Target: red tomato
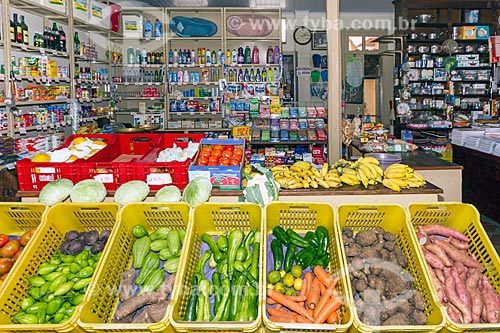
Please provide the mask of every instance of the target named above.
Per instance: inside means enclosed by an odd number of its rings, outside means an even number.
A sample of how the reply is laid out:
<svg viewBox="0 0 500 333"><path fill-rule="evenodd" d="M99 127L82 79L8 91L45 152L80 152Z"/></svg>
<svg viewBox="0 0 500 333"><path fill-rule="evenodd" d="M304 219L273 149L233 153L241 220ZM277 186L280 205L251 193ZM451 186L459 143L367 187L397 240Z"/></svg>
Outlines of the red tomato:
<svg viewBox="0 0 500 333"><path fill-rule="evenodd" d="M223 146L219 144L213 146L213 150L221 150L221 151L223 150Z"/></svg>
<svg viewBox="0 0 500 333"><path fill-rule="evenodd" d="M229 159L230 158L231 158L233 154L232 151L228 150L226 150L222 152L222 156Z"/></svg>
<svg viewBox="0 0 500 333"><path fill-rule="evenodd" d="M210 145L205 145L204 147L203 145L202 151L206 151L211 152L212 150L212 146Z"/></svg>
<svg viewBox="0 0 500 333"><path fill-rule="evenodd" d="M9 239L8 235L4 234L0 234L0 247L2 247L6 245L9 241Z"/></svg>
<svg viewBox="0 0 500 333"><path fill-rule="evenodd" d="M224 166L228 166L230 161L229 158L221 158L219 161L219 165Z"/></svg>
<svg viewBox="0 0 500 333"><path fill-rule="evenodd" d="M208 161L210 163L218 163L219 159L219 157L213 156L211 156Z"/></svg>
<svg viewBox="0 0 500 333"><path fill-rule="evenodd" d="M235 155L242 156L243 154L243 150L240 148L235 148L234 152L232 153Z"/></svg>
<svg viewBox="0 0 500 333"><path fill-rule="evenodd" d="M234 156L229 160L237 162L238 164L238 166L241 162L241 158L237 156Z"/></svg>
<svg viewBox="0 0 500 333"><path fill-rule="evenodd" d="M222 155L222 150L216 149L215 149L211 152L211 156L221 157Z"/></svg>
<svg viewBox="0 0 500 333"><path fill-rule="evenodd" d="M14 262L16 262L21 254L23 252L24 248L20 248L14 256L13 258Z"/></svg>
<svg viewBox="0 0 500 333"><path fill-rule="evenodd" d="M8 273L12 267L13 266L13 262L12 259L8 258L1 258L0 261L0 275L3 275Z"/></svg>
<svg viewBox="0 0 500 333"><path fill-rule="evenodd" d="M198 165L206 165L208 162L208 158L204 157L200 157L198 160Z"/></svg>
<svg viewBox="0 0 500 333"><path fill-rule="evenodd" d="M200 153L200 157L206 157L206 158L210 157L211 153L210 151L202 150Z"/></svg>
<svg viewBox="0 0 500 333"><path fill-rule="evenodd" d="M218 163L212 163L210 162L206 165L209 166L218 166Z"/></svg>
<svg viewBox="0 0 500 333"><path fill-rule="evenodd" d="M235 151L233 150L235 149L234 146L230 145L225 145L223 148L223 150Z"/></svg>
<svg viewBox="0 0 500 333"><path fill-rule="evenodd" d="M20 248L20 244L18 240L10 240L0 251L0 256L6 258L10 258L14 256L19 250Z"/></svg>
<svg viewBox="0 0 500 333"><path fill-rule="evenodd" d="M229 165L234 166L238 166L240 165L240 161L233 159L231 159Z"/></svg>

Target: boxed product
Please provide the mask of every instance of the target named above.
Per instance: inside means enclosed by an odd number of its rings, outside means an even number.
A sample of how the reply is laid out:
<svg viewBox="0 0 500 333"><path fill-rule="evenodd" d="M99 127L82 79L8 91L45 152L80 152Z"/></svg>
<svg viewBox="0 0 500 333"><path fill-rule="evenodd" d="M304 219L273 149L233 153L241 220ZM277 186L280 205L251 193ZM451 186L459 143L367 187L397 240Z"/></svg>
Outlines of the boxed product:
<svg viewBox="0 0 500 333"><path fill-rule="evenodd" d="M45 6L51 9L59 12L64 13L66 12L66 0L42 0L38 1L34 1L40 3Z"/></svg>
<svg viewBox="0 0 500 333"><path fill-rule="evenodd" d="M109 17L106 17L106 13L108 12L107 5L99 1L94 0L90 0L90 2L89 23L103 28L108 28L109 30ZM106 21L108 22L106 25Z"/></svg>
<svg viewBox="0 0 500 333"><path fill-rule="evenodd" d="M143 35L143 19L142 15L122 15L123 32L123 36L126 37L142 37Z"/></svg>
<svg viewBox="0 0 500 333"><path fill-rule="evenodd" d="M210 139L202 139L199 149L198 158L196 162L189 167L188 175L190 180L196 177L203 177L209 179L214 187L223 190L237 190L241 189L241 180L244 161L242 154L245 150L245 141L242 139L230 139L226 140ZM221 150L221 156L217 158L217 163L214 158L220 154L211 154L216 150ZM210 160L214 156L213 161L207 163L202 159L205 155L206 160ZM226 164L225 157L229 160ZM209 152L204 154L201 152Z"/></svg>
<svg viewBox="0 0 500 333"><path fill-rule="evenodd" d="M73 13L74 17L87 21L89 18L89 0L73 0Z"/></svg>

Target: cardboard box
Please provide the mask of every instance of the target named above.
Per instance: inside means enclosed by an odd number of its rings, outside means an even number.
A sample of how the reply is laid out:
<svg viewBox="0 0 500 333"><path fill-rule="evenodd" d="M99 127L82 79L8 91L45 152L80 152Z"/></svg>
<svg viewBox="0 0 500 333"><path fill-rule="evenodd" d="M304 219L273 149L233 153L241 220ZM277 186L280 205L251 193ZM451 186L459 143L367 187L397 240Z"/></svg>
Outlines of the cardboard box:
<svg viewBox="0 0 500 333"><path fill-rule="evenodd" d="M62 13L66 13L67 11L66 4L66 0L42 0L38 1L35 1L51 9Z"/></svg>
<svg viewBox="0 0 500 333"><path fill-rule="evenodd" d="M126 37L142 37L143 35L143 19L142 15L122 15L123 31L123 36Z"/></svg>
<svg viewBox="0 0 500 333"><path fill-rule="evenodd" d="M90 7L89 0L74 0L72 1L73 5L73 13L74 17L78 18L85 21L89 20L90 12Z"/></svg>
<svg viewBox="0 0 500 333"><path fill-rule="evenodd" d="M106 26L106 21L105 17L106 13L106 9L107 5L99 1L94 0L90 0L90 4L89 23L103 28L109 28L109 22ZM109 21L109 16L108 18L108 23Z"/></svg>
<svg viewBox="0 0 500 333"><path fill-rule="evenodd" d="M244 162L243 158L239 166L199 166L192 164L189 169L188 174L190 182L194 177L203 177L210 180L214 188L218 188L222 190L237 190L241 189L242 171ZM240 148L245 152L245 141L242 139L230 139L226 140L210 139L202 139L199 149L202 150L204 145L214 145L218 144L223 145L232 145Z"/></svg>

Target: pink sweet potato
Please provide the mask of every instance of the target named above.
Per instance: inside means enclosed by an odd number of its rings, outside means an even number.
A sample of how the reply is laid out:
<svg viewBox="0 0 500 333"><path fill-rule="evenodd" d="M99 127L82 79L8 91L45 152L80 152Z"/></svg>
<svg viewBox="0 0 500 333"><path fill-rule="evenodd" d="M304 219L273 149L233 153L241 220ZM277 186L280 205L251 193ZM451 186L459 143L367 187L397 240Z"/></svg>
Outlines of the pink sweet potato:
<svg viewBox="0 0 500 333"><path fill-rule="evenodd" d="M446 282L444 276L443 271L441 270L435 269L434 271L436 275L436 276L440 282L444 284Z"/></svg>
<svg viewBox="0 0 500 333"><path fill-rule="evenodd" d="M447 282L445 285L445 291L449 302L453 304L460 312L463 320L462 323L472 323L472 318L470 309L467 305L462 302L455 289L455 280L452 275L450 268L444 268L444 274Z"/></svg>
<svg viewBox="0 0 500 333"><path fill-rule="evenodd" d="M434 284L436 291L441 302L445 302L445 295L443 287L443 284L440 282L435 273L436 269L435 271L428 263L428 269L430 273L431 279Z"/></svg>
<svg viewBox="0 0 500 333"><path fill-rule="evenodd" d="M427 263L432 267L436 269L443 270L444 266L443 262L435 255L430 252L424 247L423 249L422 249Z"/></svg>
<svg viewBox="0 0 500 333"><path fill-rule="evenodd" d="M422 246L428 243L429 243L429 239L428 239L427 235L417 230L416 235L420 245Z"/></svg>
<svg viewBox="0 0 500 333"><path fill-rule="evenodd" d="M441 247L442 247L448 256L455 261L461 263L467 267L474 268L480 267L481 266L477 260L475 260L471 257L465 253L462 252L449 243L445 241L437 239L435 239L434 242Z"/></svg>
<svg viewBox="0 0 500 333"><path fill-rule="evenodd" d="M464 242L452 237L449 237L447 240L447 241L458 249L461 250L468 250L470 246L467 242Z"/></svg>
<svg viewBox="0 0 500 333"><path fill-rule="evenodd" d="M470 296L467 289L465 285L465 281L461 278L458 272L452 267L450 270L451 276L454 280L455 284L455 289L456 293L460 300L464 305L464 307L467 307L471 312L471 301Z"/></svg>
<svg viewBox="0 0 500 333"><path fill-rule="evenodd" d="M482 297L486 313L486 318L487 322L492 323L498 323L500 318L499 314L500 310L500 297L495 289L491 285L487 278L484 275L479 282L482 284Z"/></svg>
<svg viewBox="0 0 500 333"><path fill-rule="evenodd" d="M442 262L444 266L450 267L453 266L453 260L450 259L442 247L434 243L427 243L424 247L431 253L435 255Z"/></svg>
<svg viewBox="0 0 500 333"><path fill-rule="evenodd" d="M456 230L452 228L441 225L435 224L427 224L429 225L419 226L419 231L420 231L428 235L440 235L446 237L452 237L464 242L468 242L469 240L466 236Z"/></svg>
<svg viewBox="0 0 500 333"><path fill-rule="evenodd" d="M463 319L459 310L454 306L450 303L446 303L446 309L447 313L451 320L457 323L462 323L463 321Z"/></svg>

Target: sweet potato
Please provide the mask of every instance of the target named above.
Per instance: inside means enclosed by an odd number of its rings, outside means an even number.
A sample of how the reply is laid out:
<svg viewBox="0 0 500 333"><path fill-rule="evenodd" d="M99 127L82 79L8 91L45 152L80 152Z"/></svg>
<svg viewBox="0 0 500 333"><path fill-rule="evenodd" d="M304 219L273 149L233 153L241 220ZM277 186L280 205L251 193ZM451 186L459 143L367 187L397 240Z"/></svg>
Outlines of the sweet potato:
<svg viewBox="0 0 500 333"><path fill-rule="evenodd" d="M480 264L475 260L473 258L462 252L449 243L445 241L437 239L433 241L438 245L441 246L449 257L457 262L461 263L467 267L473 268L480 267Z"/></svg>
<svg viewBox="0 0 500 333"><path fill-rule="evenodd" d="M428 237L425 233L418 231L417 230L416 234L419 244L422 246L428 243L429 241Z"/></svg>
<svg viewBox="0 0 500 333"><path fill-rule="evenodd" d="M462 323L467 323L467 324L472 322L471 312L470 307L467 307L462 301L457 294L455 290L455 280L452 275L450 268L444 268L444 272L447 283L445 285L445 289L446 295L448 299L460 312L463 320Z"/></svg>
<svg viewBox="0 0 500 333"><path fill-rule="evenodd" d="M431 235L440 235L446 237L452 237L464 242L468 242L469 240L466 236L456 230L452 228L436 224L427 224L429 225L419 226L419 231L423 232L424 234Z"/></svg>
<svg viewBox="0 0 500 333"><path fill-rule="evenodd" d="M455 284L455 290L459 298L464 305L466 307L471 310L472 309L470 296L467 289L466 288L465 283L459 275L457 271L452 267L450 270L451 276L454 280Z"/></svg>
<svg viewBox="0 0 500 333"><path fill-rule="evenodd" d="M447 240L450 244L456 247L457 249L462 250L468 250L470 246L467 242L464 242L452 237L449 237Z"/></svg>
<svg viewBox="0 0 500 333"><path fill-rule="evenodd" d="M435 269L434 271L439 281L444 284L445 282L445 280L444 275L442 270Z"/></svg>
<svg viewBox="0 0 500 333"><path fill-rule="evenodd" d="M131 268L131 269L124 271L120 274L119 295L119 297L122 302L132 297L133 297L134 291L133 289L134 285L135 273L135 269Z"/></svg>
<svg viewBox="0 0 500 333"><path fill-rule="evenodd" d="M460 312L456 307L449 303L446 304L446 309L447 313L451 320L457 323L462 323L463 321L462 317Z"/></svg>
<svg viewBox="0 0 500 333"><path fill-rule="evenodd" d="M430 252L424 247L423 249L424 257L426 261L431 267L436 269L443 270L444 268L444 263L435 255Z"/></svg>
<svg viewBox="0 0 500 333"><path fill-rule="evenodd" d="M446 253L443 248L442 248L438 245L434 243L428 243L424 245L424 248L437 257L442 262L444 266L450 267L453 266L453 262L448 256Z"/></svg>
<svg viewBox="0 0 500 333"><path fill-rule="evenodd" d="M445 302L445 295L443 287L443 284L439 280L436 275L435 271L428 263L428 270L430 274L432 280L436 289L436 291L441 302Z"/></svg>
<svg viewBox="0 0 500 333"><path fill-rule="evenodd" d="M500 298L496 290L492 287L487 278L484 275L479 282L482 284L482 297L484 304L486 315L487 322L492 323L499 323L500 302Z"/></svg>

